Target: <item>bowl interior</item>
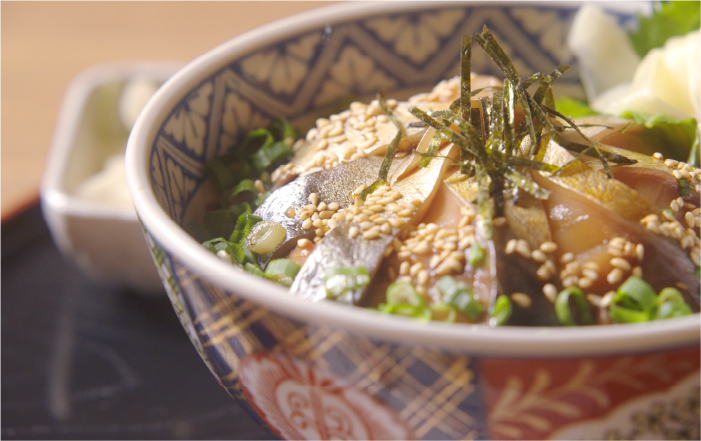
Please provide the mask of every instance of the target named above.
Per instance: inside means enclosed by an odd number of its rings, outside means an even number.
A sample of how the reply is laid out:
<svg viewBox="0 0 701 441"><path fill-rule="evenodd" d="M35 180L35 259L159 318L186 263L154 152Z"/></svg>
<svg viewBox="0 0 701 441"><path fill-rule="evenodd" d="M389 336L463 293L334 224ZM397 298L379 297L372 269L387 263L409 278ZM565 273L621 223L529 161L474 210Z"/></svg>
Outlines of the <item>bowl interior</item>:
<svg viewBox="0 0 701 441"><path fill-rule="evenodd" d="M324 321L379 336L461 346L478 345L483 349L509 341L504 348L523 352L522 342L541 345L539 350L549 353L566 348L575 338L582 341L576 352L600 352L602 339L610 331L598 329L537 330L497 329L470 329L482 342L465 343L465 326L446 327L430 324L417 331L413 322L393 317L378 321L373 313L340 305L307 304L284 294L285 290L232 268L204 250L179 227L201 216L208 197L204 163L231 150L247 131L267 124L273 117L283 116L304 133L318 117L340 112L353 100L368 101L383 89L389 97L404 99L414 93L427 91L439 81L459 74L459 51L462 35L473 35L486 25L500 42L523 78L538 72L547 74L560 64L572 62L565 45L569 25L577 9L578 4L410 3L386 3L339 4L277 22L236 38L203 55L174 76L156 95L138 120L129 143L127 171L137 212L156 243L214 283L250 299L255 292L255 301L302 320ZM698 322L682 319L674 324L656 324L647 328L616 329L619 338L608 338L609 350L628 347L630 339L669 328L674 335L668 338L698 338ZM579 98L583 94L575 64L558 82L555 91ZM471 71L503 77L498 68L475 43ZM626 5L616 12L622 22L631 19L634 6ZM658 337L652 344L668 344Z"/></svg>

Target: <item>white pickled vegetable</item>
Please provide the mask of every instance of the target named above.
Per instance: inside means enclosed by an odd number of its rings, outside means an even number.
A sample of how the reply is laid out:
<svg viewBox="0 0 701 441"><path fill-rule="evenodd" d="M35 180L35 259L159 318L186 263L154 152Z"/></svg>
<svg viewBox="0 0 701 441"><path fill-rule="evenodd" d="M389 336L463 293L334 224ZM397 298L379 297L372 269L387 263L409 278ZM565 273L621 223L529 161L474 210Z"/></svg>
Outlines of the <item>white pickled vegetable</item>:
<svg viewBox="0 0 701 441"><path fill-rule="evenodd" d="M635 52L624 30L620 28L615 18L607 14L599 7L594 4L586 3L579 10L574 19L567 41L568 47L577 58L580 65L580 72L585 91L590 101L606 90L621 83L629 82L633 76L640 61L640 57Z"/></svg>
<svg viewBox="0 0 701 441"><path fill-rule="evenodd" d="M119 117L125 129L131 130L138 116L145 105L158 88L160 84L150 79L137 79L129 80L125 85L120 97L118 108Z"/></svg>
<svg viewBox="0 0 701 441"><path fill-rule="evenodd" d="M83 199L94 202L127 208L134 208L126 182L124 154L118 154L110 157L106 160L103 169L99 172L87 178L76 188L75 195Z"/></svg>
<svg viewBox="0 0 701 441"><path fill-rule="evenodd" d="M700 121L701 67L701 33L697 30L683 36L670 38L662 48L655 48L648 53L639 65L631 81L613 88L596 98L591 104L592 108L600 112L610 114L620 114L625 111L636 111L649 114L659 114L676 118L684 118L693 117Z"/></svg>

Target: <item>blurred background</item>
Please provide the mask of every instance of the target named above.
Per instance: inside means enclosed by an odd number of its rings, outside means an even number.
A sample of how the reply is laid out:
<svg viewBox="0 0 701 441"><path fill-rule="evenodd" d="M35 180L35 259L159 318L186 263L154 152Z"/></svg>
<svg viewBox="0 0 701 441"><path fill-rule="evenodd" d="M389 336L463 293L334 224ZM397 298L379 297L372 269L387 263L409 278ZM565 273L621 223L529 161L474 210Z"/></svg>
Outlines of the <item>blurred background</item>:
<svg viewBox="0 0 701 441"><path fill-rule="evenodd" d="M323 6L327 2L157 2L1 2L2 99L1 135L2 157L2 220L36 199L62 97L71 79L87 67L105 62L130 60L177 60L186 62L231 38L266 23L303 11Z"/></svg>
<svg viewBox="0 0 701 441"><path fill-rule="evenodd" d="M233 37L264 24L303 11L324 6L325 2L1 2L1 90L2 306L2 439L270 439L216 382L189 341L165 296L146 296L123 287L91 280L60 254L50 237L39 207L39 190L64 93L71 80L88 67L108 62L166 60L186 62Z"/></svg>

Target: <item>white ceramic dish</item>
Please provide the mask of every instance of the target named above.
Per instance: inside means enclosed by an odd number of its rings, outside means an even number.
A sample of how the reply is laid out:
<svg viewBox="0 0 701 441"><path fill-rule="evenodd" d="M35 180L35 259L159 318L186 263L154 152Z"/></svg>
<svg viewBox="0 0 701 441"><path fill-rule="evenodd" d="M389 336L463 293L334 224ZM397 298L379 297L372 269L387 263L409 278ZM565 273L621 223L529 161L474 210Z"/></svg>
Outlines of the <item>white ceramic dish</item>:
<svg viewBox="0 0 701 441"><path fill-rule="evenodd" d="M54 241L63 255L92 277L131 288L143 293L162 293L163 289L144 241L141 227L133 207L113 203L88 200L77 195L76 191L85 180L99 172L107 158L124 152L129 132L120 121L118 108L120 97L125 85L133 79L151 80L158 85L170 77L182 64L178 62L122 62L95 66L84 71L73 80L65 93L40 190L42 210Z"/></svg>

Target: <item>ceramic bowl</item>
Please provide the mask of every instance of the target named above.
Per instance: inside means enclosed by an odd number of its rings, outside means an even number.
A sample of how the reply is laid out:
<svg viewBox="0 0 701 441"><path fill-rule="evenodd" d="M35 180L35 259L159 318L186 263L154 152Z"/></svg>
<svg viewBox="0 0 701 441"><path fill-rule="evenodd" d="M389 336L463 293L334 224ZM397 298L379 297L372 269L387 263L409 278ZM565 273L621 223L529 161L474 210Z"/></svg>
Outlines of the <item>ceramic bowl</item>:
<svg viewBox="0 0 701 441"><path fill-rule="evenodd" d="M267 123L274 116L285 116L298 127L310 129L316 117L333 113L346 97L370 101L380 88L398 99L430 88L441 79L458 74L460 36L477 32L486 23L507 50L523 75L548 71L569 58L563 46L576 4L364 3L338 4L286 19L237 37L193 61L166 83L144 109L128 142L127 173L133 199L169 297L189 337L221 385L271 433L287 439L515 439L568 438L593 439L699 435L699 315L647 324L581 328L501 328L423 323L329 302L311 303L287 295L285 289L232 267L201 247L181 226L201 214L206 189L203 163L232 149L241 134ZM575 69L559 83L572 94L581 93ZM496 68L475 54L473 71L497 74Z"/></svg>
<svg viewBox="0 0 701 441"><path fill-rule="evenodd" d="M123 111L120 119L120 101L127 86L139 82L151 83L155 88L181 67L182 62L158 62L128 62L110 63L94 66L80 73L70 84L65 94L41 185L41 205L43 214L55 243L63 255L92 278L124 286L139 292L163 294L162 285L152 262L148 247L144 245L142 228L126 192L126 180L121 173L115 184L115 194L120 194L119 188L124 187L123 198L102 199L83 196L84 184L102 170L106 159L124 154L129 131Z"/></svg>

